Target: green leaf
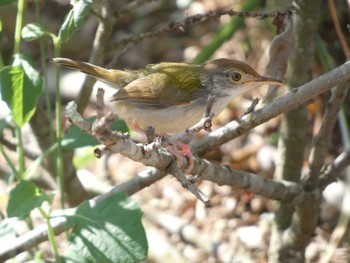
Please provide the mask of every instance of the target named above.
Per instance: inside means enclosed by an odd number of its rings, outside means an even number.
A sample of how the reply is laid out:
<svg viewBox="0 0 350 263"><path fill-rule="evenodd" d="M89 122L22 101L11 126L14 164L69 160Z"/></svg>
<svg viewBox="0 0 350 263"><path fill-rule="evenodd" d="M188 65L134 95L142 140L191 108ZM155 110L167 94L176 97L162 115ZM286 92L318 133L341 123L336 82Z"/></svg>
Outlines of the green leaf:
<svg viewBox="0 0 350 263"><path fill-rule="evenodd" d="M26 123L29 121L35 110L37 100L42 90L42 80L40 75L33 65L33 64L27 56L23 55L16 55L12 66L6 66L0 70L0 90L2 95L2 99L6 102L8 107L11 109L14 119L18 126L22 127Z"/></svg>
<svg viewBox="0 0 350 263"><path fill-rule="evenodd" d="M118 193L107 198L92 209L88 201L79 206L74 215L67 217L67 225L73 227L71 236L69 238L69 247L65 255L67 262L97 262L112 263L139 262L147 257L147 253L148 247L144 229L141 223L141 219L142 213L135 203L123 193Z"/></svg>
<svg viewBox="0 0 350 263"><path fill-rule="evenodd" d="M61 142L63 149L68 150L69 150L86 146L94 146L98 144L100 144L99 143L96 138L95 138L89 134L82 132L77 126L71 125L66 132L64 137Z"/></svg>
<svg viewBox="0 0 350 263"><path fill-rule="evenodd" d="M97 139L92 136L91 135L81 131L79 127L72 125L74 126L69 127L69 128L65 134L64 138L62 140L62 145L63 149L69 150L87 146L94 146L100 144ZM124 121L120 120L118 120L113 123L112 122L111 129L113 130L117 130L122 132L126 132L129 130L128 129ZM87 120L92 122L95 118L94 116L93 118L90 118Z"/></svg>
<svg viewBox="0 0 350 263"><path fill-rule="evenodd" d="M24 40L29 42L37 39L44 36L50 36L51 34L43 28L40 24L36 23L29 23L31 24L27 24L22 30L22 37Z"/></svg>
<svg viewBox="0 0 350 263"><path fill-rule="evenodd" d="M41 206L44 201L49 199L45 193L44 193L32 183L28 181L22 180L16 186L10 193L10 197L7 209L7 213L8 217L21 217L26 215L30 213L34 209Z"/></svg>
<svg viewBox="0 0 350 263"><path fill-rule="evenodd" d="M63 23L59 32L58 38L59 38L61 42L65 42L69 40L77 30L79 30L83 24L85 16L86 16L89 10L92 3L92 1L90 0L78 0L73 2L73 7L69 12L65 18L65 20Z"/></svg>

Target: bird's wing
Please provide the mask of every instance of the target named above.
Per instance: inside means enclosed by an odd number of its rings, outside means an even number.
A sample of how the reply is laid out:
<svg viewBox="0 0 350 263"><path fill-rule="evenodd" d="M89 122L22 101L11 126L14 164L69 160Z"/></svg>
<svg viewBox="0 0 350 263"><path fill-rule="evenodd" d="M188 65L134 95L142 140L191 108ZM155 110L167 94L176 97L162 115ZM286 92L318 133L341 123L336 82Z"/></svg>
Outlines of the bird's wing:
<svg viewBox="0 0 350 263"><path fill-rule="evenodd" d="M200 84L199 76L194 72L186 71L186 70L179 72L170 72L166 70L157 70L157 71L146 76L133 81L115 93L111 99L113 101L120 101L124 103L131 103L140 108L165 108L173 106L178 107L190 104L196 99L196 95Z"/></svg>

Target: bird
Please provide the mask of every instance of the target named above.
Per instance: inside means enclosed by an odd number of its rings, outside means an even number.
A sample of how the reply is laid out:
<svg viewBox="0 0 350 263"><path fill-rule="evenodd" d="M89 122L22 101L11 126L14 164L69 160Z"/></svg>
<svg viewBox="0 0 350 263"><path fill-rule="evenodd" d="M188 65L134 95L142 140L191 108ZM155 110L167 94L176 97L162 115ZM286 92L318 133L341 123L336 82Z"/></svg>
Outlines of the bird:
<svg viewBox="0 0 350 263"><path fill-rule="evenodd" d="M208 97L212 96L213 100L212 113L218 116L233 99L250 90L260 85L283 85L282 81L259 75L251 66L238 60L225 58L215 59L200 65L176 62L165 62L147 65L144 69L131 70L107 69L85 62L64 58L53 58L54 62L62 66L77 70L92 76L117 90L110 99L116 114L125 121L128 126L143 130L152 126L157 134L177 133L191 127L201 119L206 109Z"/></svg>

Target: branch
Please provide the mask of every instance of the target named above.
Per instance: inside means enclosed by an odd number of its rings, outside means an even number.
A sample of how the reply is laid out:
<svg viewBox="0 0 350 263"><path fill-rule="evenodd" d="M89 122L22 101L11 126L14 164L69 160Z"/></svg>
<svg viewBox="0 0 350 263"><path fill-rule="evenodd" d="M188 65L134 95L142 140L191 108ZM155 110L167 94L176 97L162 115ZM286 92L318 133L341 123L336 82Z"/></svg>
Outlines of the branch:
<svg viewBox="0 0 350 263"><path fill-rule="evenodd" d="M309 161L310 165L310 170L308 175L306 178L308 184L314 187L318 185L319 175L325 160L328 151L328 147L331 139L332 132L337 121L338 113L342 106L348 90L349 85L346 83L342 85L339 85L332 90L332 95L327 104L326 110L323 116L321 126L319 131L315 137L313 142L313 146L311 150Z"/></svg>
<svg viewBox="0 0 350 263"><path fill-rule="evenodd" d="M337 180L337 179L340 175L345 169L346 167L350 165L350 149L348 149L348 150L341 153L326 170L322 175L321 173L319 184L322 191L327 185L328 185L333 182Z"/></svg>
<svg viewBox="0 0 350 263"><path fill-rule="evenodd" d="M183 22L170 22L168 26L164 28L152 31L147 32L134 36L121 40L111 45L110 49L118 49L132 43L135 44L149 38L154 38L161 35L172 33L184 32L186 28L190 28L197 24L204 23L218 19L222 16L226 15L233 16L248 17L252 17L256 18L263 19L271 17L288 15L292 14L293 10L294 9L290 8L282 12L278 11L274 11L269 13L255 12L236 11L232 9L224 10L219 10L211 11L207 13L203 14L199 14L187 17Z"/></svg>
<svg viewBox="0 0 350 263"><path fill-rule="evenodd" d="M212 164L205 160L195 159L198 164L197 170L203 172L199 179L212 181L220 185L229 185L235 188L239 188L277 200L289 202L296 205L304 201L308 197L302 189L295 183L284 181L274 181L249 173L231 170L227 167ZM95 206L103 200L112 195L117 193L124 192L130 196L151 185L155 182L163 178L166 174L154 168L140 173L128 181L115 187L111 190L103 194L96 196L89 201L92 206ZM11 242L11 246L4 247L0 251L0 261L4 261L43 242L48 240L47 231L47 226L43 225L17 238ZM350 150L341 154L330 167L321 180L322 185L328 185L330 181L335 180L334 176L339 174L350 162ZM51 219L51 223L56 236L66 230L65 226L66 219L63 217Z"/></svg>
<svg viewBox="0 0 350 263"><path fill-rule="evenodd" d="M41 243L48 240L48 236L47 231L48 233L47 224L40 226L33 230L13 240L6 246L2 246L0 249L0 262L5 262L5 260L9 259L25 251L27 251ZM66 227L66 218L62 217L58 217L50 220L55 236L65 231Z"/></svg>
<svg viewBox="0 0 350 263"><path fill-rule="evenodd" d="M266 67L266 71L267 75L280 80L284 79L286 72L289 58L294 48L295 40L294 42L293 27L293 21L291 15L285 16L276 16L273 20L273 24L276 25L278 34L273 38L269 47L269 61ZM276 86L269 86L268 91L264 99L264 101L270 102L275 95L278 87Z"/></svg>
<svg viewBox="0 0 350 263"><path fill-rule="evenodd" d="M290 203L293 205L299 204L305 200L305 196L301 186L295 183L286 181L277 181L246 172L237 170L232 170L227 166L218 165L210 162L210 161L198 158L195 158L193 172L198 174L199 179L211 181L219 185L228 185L237 189L241 189L272 199Z"/></svg>
<svg viewBox="0 0 350 263"><path fill-rule="evenodd" d="M120 153L135 161L141 162L143 164L155 167L166 173L169 173L173 175L180 181L182 186L187 189L197 197L201 201L205 203L209 203L209 198L204 195L195 185L195 184L188 179L178 167L176 167L174 157L169 153L163 151L165 150L151 149L145 152L145 146L141 144L136 144L130 139L128 135L112 132L109 127L114 119L114 115L110 112L104 115L102 113L104 108L103 105L103 98L104 90L100 88L97 93L98 111L96 120L91 124L83 119L77 111L77 106L74 102L70 102L67 106L65 116L83 130L98 139L105 147L95 149L95 156L99 158L104 154L114 152Z"/></svg>

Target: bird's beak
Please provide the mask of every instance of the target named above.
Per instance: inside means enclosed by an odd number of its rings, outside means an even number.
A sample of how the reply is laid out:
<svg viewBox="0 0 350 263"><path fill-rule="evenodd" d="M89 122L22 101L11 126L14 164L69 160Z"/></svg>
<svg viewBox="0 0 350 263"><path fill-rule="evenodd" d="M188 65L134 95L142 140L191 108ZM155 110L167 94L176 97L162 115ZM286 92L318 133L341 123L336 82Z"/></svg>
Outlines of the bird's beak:
<svg viewBox="0 0 350 263"><path fill-rule="evenodd" d="M282 86L285 84L282 81L266 77L260 76L259 78L249 81L243 83L243 84L248 85L254 84L255 85L271 85Z"/></svg>

